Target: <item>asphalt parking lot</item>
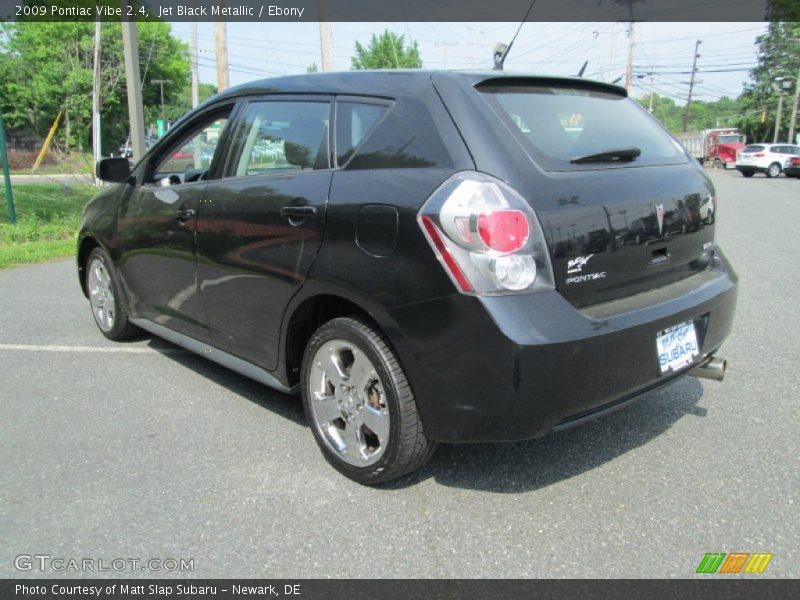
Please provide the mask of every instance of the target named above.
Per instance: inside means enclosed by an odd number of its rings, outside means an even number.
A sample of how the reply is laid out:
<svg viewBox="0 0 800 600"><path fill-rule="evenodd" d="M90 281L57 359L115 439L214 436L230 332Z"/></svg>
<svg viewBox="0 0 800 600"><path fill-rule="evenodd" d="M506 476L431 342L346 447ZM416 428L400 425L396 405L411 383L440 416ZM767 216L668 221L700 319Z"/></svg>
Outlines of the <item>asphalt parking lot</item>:
<svg viewBox="0 0 800 600"><path fill-rule="evenodd" d="M730 367L723 384L685 377L621 411L581 427L530 442L500 445L441 446L428 466L410 478L381 489L364 488L338 475L322 458L306 425L299 400L270 390L156 338L115 345L98 334L70 261L0 271L0 457L0 577L80 576L76 573L16 571L13 558L23 553L65 558L195 559L193 573L89 572L84 576L315 577L691 577L706 552L770 552L775 555L762 577L797 577L800 567L798 363L800 180L745 178L734 172L711 172L719 193L717 239L740 274L739 306L734 333L721 350Z"/></svg>

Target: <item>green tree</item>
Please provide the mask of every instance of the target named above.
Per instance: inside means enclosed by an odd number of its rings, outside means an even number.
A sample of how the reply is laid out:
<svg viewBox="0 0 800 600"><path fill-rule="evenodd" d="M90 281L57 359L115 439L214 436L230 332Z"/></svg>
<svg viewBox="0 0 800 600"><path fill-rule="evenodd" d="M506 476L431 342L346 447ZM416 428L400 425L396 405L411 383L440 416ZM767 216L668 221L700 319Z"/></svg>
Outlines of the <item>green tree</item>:
<svg viewBox="0 0 800 600"><path fill-rule="evenodd" d="M652 115L657 119L669 130L674 133L680 131L682 123L683 108L676 105L675 101L671 98L653 93L652 104ZM650 105L650 94L636 99L644 108L649 109Z"/></svg>
<svg viewBox="0 0 800 600"><path fill-rule="evenodd" d="M172 121L177 120L186 112L192 108L191 95L191 86L186 86L175 98L171 104L165 104L165 110L167 118ZM215 85L204 83L199 83L198 94L200 104L210 97L217 93L217 89Z"/></svg>
<svg viewBox="0 0 800 600"><path fill-rule="evenodd" d="M88 146L91 133L91 99L93 79L94 24L78 22L18 22L4 25L0 31L0 62L3 66L0 81L0 107L10 128L24 128L43 138L58 113L63 110L63 123L59 135L64 150ZM189 82L189 63L186 45L171 35L169 23L154 22L138 22L140 73L144 80L142 88L146 119L151 122L160 115L159 87L149 83L154 79L168 79L173 82L164 89L168 116L175 117L189 108L188 102L179 101ZM108 22L102 26L100 87L104 153L112 152L128 132L127 100L120 24Z"/></svg>
<svg viewBox="0 0 800 600"><path fill-rule="evenodd" d="M359 42L355 42L355 55L351 59L351 65L353 69L382 69L405 68L422 68L422 62L416 40L406 44L403 35L385 30L380 36L372 35L369 43L366 47Z"/></svg>
<svg viewBox="0 0 800 600"><path fill-rule="evenodd" d="M740 99L743 114L738 121L739 128L753 141L772 141L778 102L778 95L773 86L776 78L789 77L796 80L800 66L800 22L771 22L766 33L757 38L758 51L758 65L750 72L750 78ZM784 97L784 109L781 122L779 141L784 141L789 127L791 95Z"/></svg>

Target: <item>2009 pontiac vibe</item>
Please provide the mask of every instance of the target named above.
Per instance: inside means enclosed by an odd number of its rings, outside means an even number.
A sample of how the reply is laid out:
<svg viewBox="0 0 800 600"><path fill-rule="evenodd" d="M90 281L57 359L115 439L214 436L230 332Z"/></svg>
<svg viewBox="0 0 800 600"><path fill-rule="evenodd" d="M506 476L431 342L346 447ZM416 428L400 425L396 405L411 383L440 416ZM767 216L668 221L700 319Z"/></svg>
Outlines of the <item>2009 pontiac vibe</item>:
<svg viewBox="0 0 800 600"><path fill-rule="evenodd" d="M104 159L97 173L110 183L87 205L78 244L78 273L98 327L107 338L123 341L145 329L284 392L301 392L310 427L326 459L343 474L361 483L375 484L397 478L423 465L439 442L527 440L601 414L688 371L721 380L725 362L714 356L731 330L736 300L736 276L713 238L718 204L712 184L689 154L618 86L578 79L490 73L386 71L293 76L248 84L225 91L190 112L131 169L126 159Z"/></svg>

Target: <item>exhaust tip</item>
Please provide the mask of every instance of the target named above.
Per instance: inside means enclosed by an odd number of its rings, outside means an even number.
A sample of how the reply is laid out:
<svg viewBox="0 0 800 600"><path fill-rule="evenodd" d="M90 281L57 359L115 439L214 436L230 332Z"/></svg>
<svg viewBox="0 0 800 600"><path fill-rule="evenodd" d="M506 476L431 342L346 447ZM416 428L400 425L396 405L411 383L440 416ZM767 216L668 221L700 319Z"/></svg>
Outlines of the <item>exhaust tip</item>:
<svg viewBox="0 0 800 600"><path fill-rule="evenodd" d="M722 358L712 357L710 359L692 369L689 374L699 378L709 379L717 381L723 381L727 367L727 360Z"/></svg>

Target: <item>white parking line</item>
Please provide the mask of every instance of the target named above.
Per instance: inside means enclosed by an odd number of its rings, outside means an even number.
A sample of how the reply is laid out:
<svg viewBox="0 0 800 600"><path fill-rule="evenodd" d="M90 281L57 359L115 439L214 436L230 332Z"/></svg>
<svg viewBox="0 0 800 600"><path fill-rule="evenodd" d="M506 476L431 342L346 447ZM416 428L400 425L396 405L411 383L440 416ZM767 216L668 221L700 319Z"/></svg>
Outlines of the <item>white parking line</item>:
<svg viewBox="0 0 800 600"><path fill-rule="evenodd" d="M154 349L156 348L138 346L134 347L118 346L103 347L91 346L38 345L28 344L0 344L0 351L14 351L55 352L72 352L95 353L121 353L142 354L158 352L159 353L184 353L187 351L178 347L173 347Z"/></svg>

